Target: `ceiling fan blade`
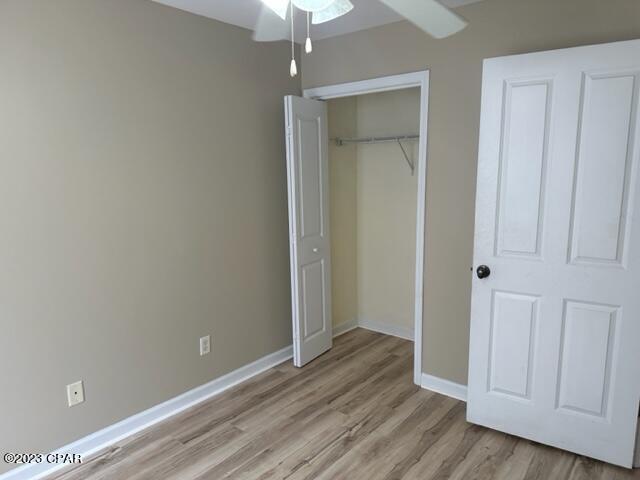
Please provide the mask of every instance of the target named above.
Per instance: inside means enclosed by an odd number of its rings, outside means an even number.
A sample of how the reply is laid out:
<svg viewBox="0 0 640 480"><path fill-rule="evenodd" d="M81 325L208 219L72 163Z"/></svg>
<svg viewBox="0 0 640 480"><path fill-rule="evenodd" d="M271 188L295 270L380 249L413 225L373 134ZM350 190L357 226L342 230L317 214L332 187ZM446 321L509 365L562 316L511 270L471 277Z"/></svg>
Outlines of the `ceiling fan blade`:
<svg viewBox="0 0 640 480"><path fill-rule="evenodd" d="M270 8L274 12L278 15L281 19L286 20L287 14L289 8L290 0L262 0L263 4Z"/></svg>
<svg viewBox="0 0 640 480"><path fill-rule="evenodd" d="M289 38L289 23L283 19L271 9L263 6L256 25L253 36L253 40L259 42L270 42L283 40Z"/></svg>
<svg viewBox="0 0 640 480"><path fill-rule="evenodd" d="M460 31L467 26L467 22L459 16L439 3L435 0L379 0L383 3L432 36L439 39L447 37Z"/></svg>

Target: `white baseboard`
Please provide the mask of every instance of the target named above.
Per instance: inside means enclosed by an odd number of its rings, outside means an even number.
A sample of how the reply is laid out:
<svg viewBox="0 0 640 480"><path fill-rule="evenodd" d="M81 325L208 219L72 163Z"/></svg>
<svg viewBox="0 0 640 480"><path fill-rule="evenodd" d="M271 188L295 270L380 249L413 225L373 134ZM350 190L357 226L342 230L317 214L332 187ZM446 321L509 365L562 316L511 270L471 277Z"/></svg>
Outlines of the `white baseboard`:
<svg viewBox="0 0 640 480"><path fill-rule="evenodd" d="M414 337L414 333L413 328L405 327L361 319L358 322L358 326L365 329L401 338L408 340L413 341Z"/></svg>
<svg viewBox="0 0 640 480"><path fill-rule="evenodd" d="M353 320L345 322L341 324L333 326L333 338L340 336L356 328L358 328L358 324L357 320L353 319Z"/></svg>
<svg viewBox="0 0 640 480"><path fill-rule="evenodd" d="M105 428L56 450L50 453L71 453L78 454L85 458L113 444L217 395L248 379L261 373L293 357L292 345L268 355L212 381ZM353 320L333 327L334 338L358 327L413 341L413 331L409 328L375 322ZM0 480L38 480L69 465L32 464L19 467L0 475ZM463 400L466 400L466 387L451 382L422 374L422 387ZM426 377L436 381L425 381ZM460 388L464 391L461 399Z"/></svg>
<svg viewBox="0 0 640 480"><path fill-rule="evenodd" d="M51 453L71 453L79 454L85 458L119 441L217 395L246 380L263 372L291 358L293 354L292 345L266 356L214 380L149 409L125 419L63 447ZM0 480L35 480L40 479L68 465L31 464L22 466L0 475Z"/></svg>
<svg viewBox="0 0 640 480"><path fill-rule="evenodd" d="M467 400L467 386L437 377L423 373L421 379L421 387L428 390L441 394L466 402Z"/></svg>

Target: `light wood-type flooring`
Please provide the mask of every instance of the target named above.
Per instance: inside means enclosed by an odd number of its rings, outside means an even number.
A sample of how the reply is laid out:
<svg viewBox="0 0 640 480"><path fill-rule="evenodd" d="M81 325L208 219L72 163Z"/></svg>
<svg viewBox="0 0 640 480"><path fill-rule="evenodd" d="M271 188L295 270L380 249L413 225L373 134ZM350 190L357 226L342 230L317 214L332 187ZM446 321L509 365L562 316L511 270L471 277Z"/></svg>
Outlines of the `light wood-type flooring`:
<svg viewBox="0 0 640 480"><path fill-rule="evenodd" d="M533 480L640 479L640 471L629 471L470 424L465 421L465 403L418 388L412 381L412 342L358 329L337 338L333 349L301 370L286 362L216 397L134 436L85 461L82 465L56 474L48 480L143 480L265 479L308 480L336 479L353 480L391 479L451 480Z"/></svg>

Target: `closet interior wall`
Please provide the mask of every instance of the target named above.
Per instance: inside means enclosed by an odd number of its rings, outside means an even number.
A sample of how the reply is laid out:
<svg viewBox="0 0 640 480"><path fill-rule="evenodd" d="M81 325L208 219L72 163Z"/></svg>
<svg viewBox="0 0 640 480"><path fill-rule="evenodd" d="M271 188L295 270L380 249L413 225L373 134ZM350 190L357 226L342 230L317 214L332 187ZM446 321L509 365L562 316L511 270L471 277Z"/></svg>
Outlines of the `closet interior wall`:
<svg viewBox="0 0 640 480"><path fill-rule="evenodd" d="M352 144L339 145L330 140L329 153L330 171L333 323L335 327L354 322L367 326L380 327L406 337L412 337L414 328L416 212L417 204L417 174L412 175L398 143ZM420 89L408 89L329 100L329 135L331 139L415 134L419 133L420 101ZM418 141L403 141L404 150L417 167L418 157Z"/></svg>

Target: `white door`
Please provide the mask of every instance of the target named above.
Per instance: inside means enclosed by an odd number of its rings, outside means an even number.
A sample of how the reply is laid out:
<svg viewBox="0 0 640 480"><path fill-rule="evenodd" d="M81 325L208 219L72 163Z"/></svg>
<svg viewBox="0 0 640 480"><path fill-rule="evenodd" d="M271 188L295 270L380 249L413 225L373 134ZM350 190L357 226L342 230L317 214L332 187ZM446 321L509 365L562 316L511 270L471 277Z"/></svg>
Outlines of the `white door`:
<svg viewBox="0 0 640 480"><path fill-rule="evenodd" d="M638 189L638 167L640 152L639 92L640 82L640 40L486 60L484 67L478 174L474 267L488 266L474 275L471 318L468 420L472 422L626 467L632 465L640 395L640 193Z"/></svg>
<svg viewBox="0 0 640 480"><path fill-rule="evenodd" d="M290 239L294 364L300 368L332 347L330 239L329 234L328 144L327 123L327 108L324 102L287 95L285 102Z"/></svg>

